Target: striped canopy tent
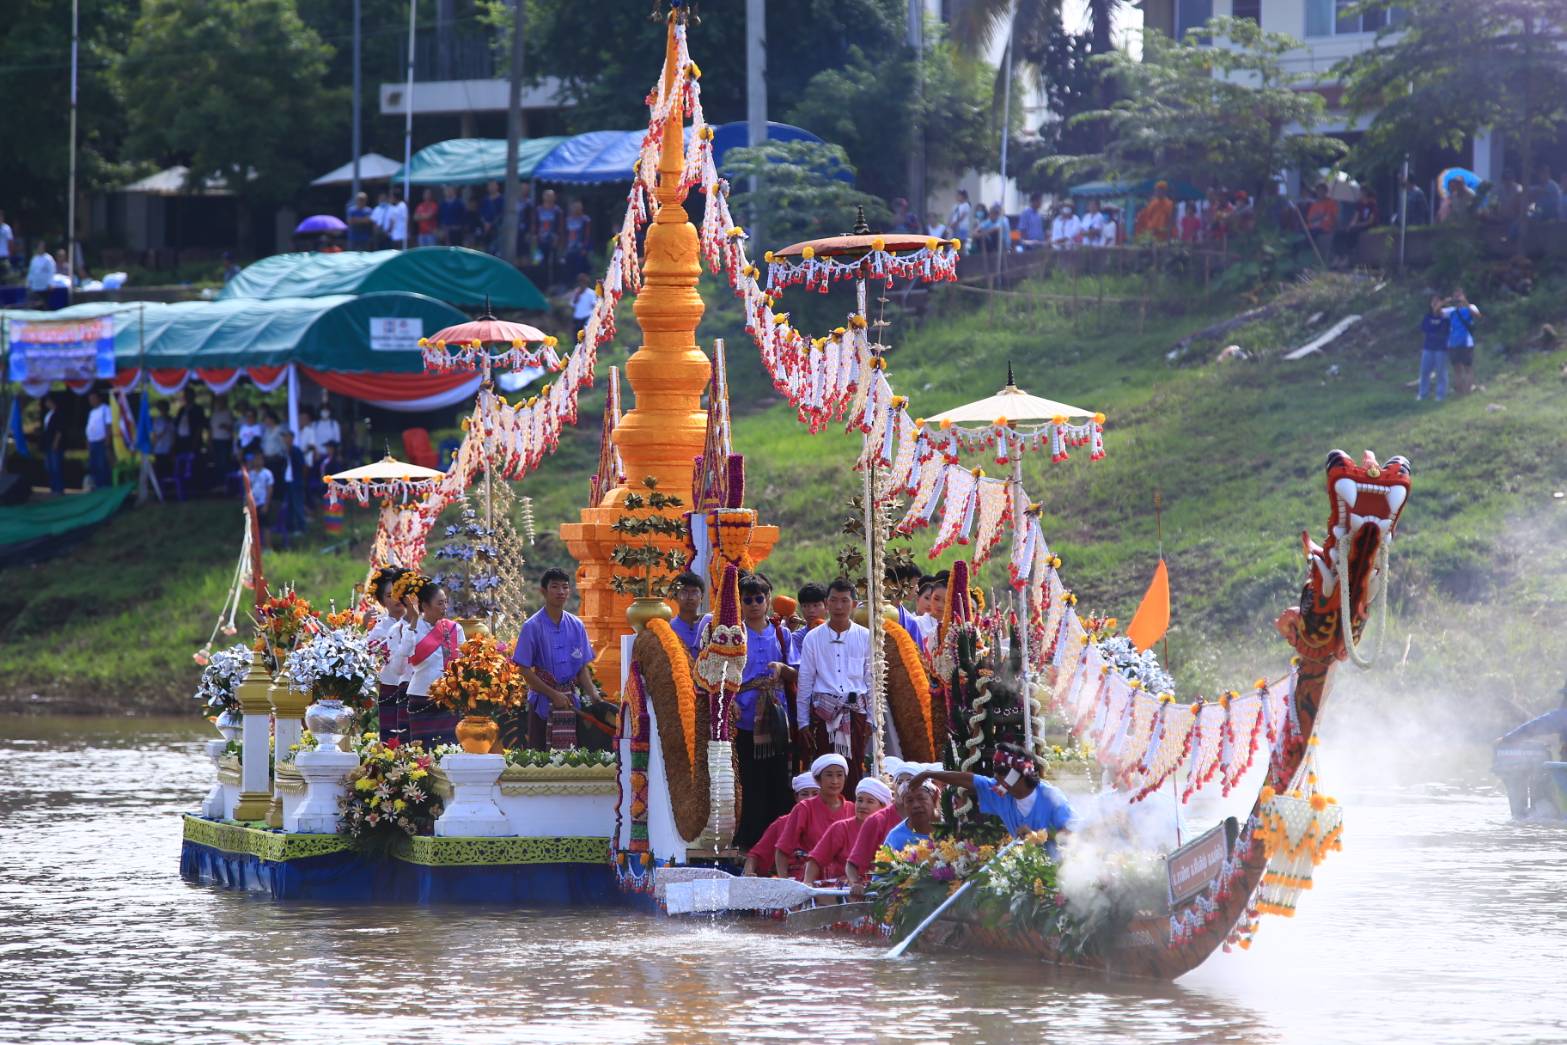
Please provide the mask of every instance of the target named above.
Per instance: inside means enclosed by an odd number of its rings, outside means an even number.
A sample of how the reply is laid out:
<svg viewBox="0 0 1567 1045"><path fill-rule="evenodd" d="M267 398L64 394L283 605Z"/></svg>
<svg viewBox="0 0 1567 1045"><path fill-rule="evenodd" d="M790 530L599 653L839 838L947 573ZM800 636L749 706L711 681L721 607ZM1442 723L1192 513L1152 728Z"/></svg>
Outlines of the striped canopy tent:
<svg viewBox="0 0 1567 1045"><path fill-rule="evenodd" d="M500 309L547 311L548 301L528 277L496 256L466 248L441 246L398 250L329 253L309 252L286 253L264 258L246 267L223 288L218 300L318 297L400 291L423 294L460 308L475 308L486 303Z"/></svg>
<svg viewBox="0 0 1567 1045"><path fill-rule="evenodd" d="M118 388L145 383L161 395L178 394L190 380L199 380L215 393L223 393L245 378L266 392L288 383L292 427L298 377L305 377L330 391L391 410L416 411L442 408L472 397L477 392L478 374L425 374L418 340L468 317L450 305L424 295L399 291L357 295L167 303L92 303L53 312L4 312L11 346L10 376L32 395L40 395L50 383L30 379L29 355L60 343L73 325L113 329L113 381ZM85 393L93 380L67 381L75 391Z"/></svg>

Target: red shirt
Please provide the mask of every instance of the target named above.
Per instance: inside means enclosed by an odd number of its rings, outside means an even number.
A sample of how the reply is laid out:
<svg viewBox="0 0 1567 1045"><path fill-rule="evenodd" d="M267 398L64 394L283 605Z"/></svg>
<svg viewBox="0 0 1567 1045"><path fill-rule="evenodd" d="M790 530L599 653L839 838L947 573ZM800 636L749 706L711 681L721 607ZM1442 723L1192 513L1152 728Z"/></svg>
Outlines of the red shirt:
<svg viewBox="0 0 1567 1045"><path fill-rule="evenodd" d="M902 818L894 806L890 805L868 816L860 825L846 858L846 863L853 863L862 875L868 875L874 866L876 854L890 832Z"/></svg>
<svg viewBox="0 0 1567 1045"><path fill-rule="evenodd" d="M776 842L776 849L792 857L797 851L811 852L831 825L837 821L854 819L854 802L844 798L836 809L830 808L819 794L796 805L790 813Z"/></svg>
<svg viewBox="0 0 1567 1045"><path fill-rule="evenodd" d="M757 857L757 872L759 876L771 876L775 874L775 864L776 842L788 817L787 813L775 819L764 832L756 844L751 847L748 854Z"/></svg>
<svg viewBox="0 0 1567 1045"><path fill-rule="evenodd" d="M819 865L823 879L836 879L844 877L847 858L862 823L851 817L831 824L809 856Z"/></svg>
<svg viewBox="0 0 1567 1045"><path fill-rule="evenodd" d="M417 232L424 234L432 234L436 231L439 206L433 201L421 201L414 210L414 217Z"/></svg>

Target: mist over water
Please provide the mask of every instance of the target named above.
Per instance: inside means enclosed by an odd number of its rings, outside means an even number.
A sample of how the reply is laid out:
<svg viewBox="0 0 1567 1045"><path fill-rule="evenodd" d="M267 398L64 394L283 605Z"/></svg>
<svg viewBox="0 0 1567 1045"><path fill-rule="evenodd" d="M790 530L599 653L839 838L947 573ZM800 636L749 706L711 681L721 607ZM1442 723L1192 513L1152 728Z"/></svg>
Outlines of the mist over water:
<svg viewBox="0 0 1567 1045"><path fill-rule="evenodd" d="M1103 980L1018 962L921 955L896 963L875 960L882 943L825 936L788 936L757 926L682 925L616 912L547 912L496 908L328 907L276 903L180 881L178 812L195 804L210 783L196 724L121 720L0 720L0 1042L671 1042L798 1041L821 1042L1515 1042L1567 1040L1567 1006L1560 1001L1560 971L1567 960L1567 923L1558 913L1567 883L1567 830L1509 822L1505 797L1483 774L1483 757L1444 754L1413 718L1406 734L1363 686L1376 675L1343 674L1323 724L1322 785L1346 806L1345 850L1327 857L1295 920L1265 918L1253 949L1216 957L1177 985ZM1187 831L1201 830L1226 811L1198 806L1183 813ZM1141 814L1153 828L1171 811L1167 801Z"/></svg>

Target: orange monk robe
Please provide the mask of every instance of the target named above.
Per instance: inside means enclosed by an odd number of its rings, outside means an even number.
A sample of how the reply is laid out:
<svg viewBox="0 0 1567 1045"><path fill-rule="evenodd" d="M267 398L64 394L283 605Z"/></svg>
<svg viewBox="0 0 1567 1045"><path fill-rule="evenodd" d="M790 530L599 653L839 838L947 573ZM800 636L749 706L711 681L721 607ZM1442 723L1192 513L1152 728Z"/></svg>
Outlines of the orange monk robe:
<svg viewBox="0 0 1567 1045"><path fill-rule="evenodd" d="M1134 233L1136 238L1150 237L1162 242L1170 240L1174 230L1174 202L1168 198L1154 197L1138 213L1135 220Z"/></svg>

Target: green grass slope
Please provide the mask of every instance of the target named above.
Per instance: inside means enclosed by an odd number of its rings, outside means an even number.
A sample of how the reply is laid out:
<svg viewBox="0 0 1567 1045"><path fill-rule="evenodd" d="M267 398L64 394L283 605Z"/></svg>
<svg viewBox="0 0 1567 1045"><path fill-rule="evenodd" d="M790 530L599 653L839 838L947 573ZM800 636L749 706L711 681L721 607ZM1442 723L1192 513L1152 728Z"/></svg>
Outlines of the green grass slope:
<svg viewBox="0 0 1567 1045"><path fill-rule="evenodd" d="M1395 592L1383 683L1396 693L1476 695L1502 719L1554 689L1567 665L1567 448L1567 352L1540 331L1567 318L1561 283L1545 282L1528 298L1485 302L1476 393L1441 404L1414 401L1423 286L1337 276L1292 285L1271 300L1272 314L1168 356L1176 341L1257 304L1242 297L1169 283L1142 299L1139 283L1058 278L990 298L945 289L919 324L890 312L890 380L923 416L996 391L1011 361L1023 388L1108 414L1106 459L1027 460L1027 488L1045 507L1044 528L1083 607L1128 618L1158 558L1153 493L1164 493L1163 549L1171 571L1174 608L1169 652L1178 680L1189 695L1246 682L1282 667L1287 652L1268 625L1297 595L1302 573L1299 531L1320 532L1327 513L1321 466L1329 448L1406 455L1414 465L1414 490L1392 558ZM36 693L74 696L104 708L170 704L188 692L195 678L189 655L207 636L238 551L238 518L231 505L200 504L133 510L64 559L2 574L10 595L0 614L0 692L15 701ZM748 456L749 501L785 534L765 569L784 590L830 575L857 477L850 469L857 441L837 429L810 436L770 390L729 298L711 288L702 338L728 337L737 448ZM556 456L518 489L534 499L540 536L531 558L538 567L567 560L554 531L581 508L595 461L602 392L585 396L582 425L566 435ZM342 597L359 574L362 551L314 547L268 557L268 578L291 581L313 598ZM1295 362L1281 358L1350 314L1363 319L1321 352ZM824 326L846 303L836 295L798 307L809 330ZM1218 351L1232 342L1247 350L1247 361L1215 362ZM980 576L984 585L1001 588L1004 561ZM922 562L928 532L914 543ZM636 343L631 324L620 344Z"/></svg>

